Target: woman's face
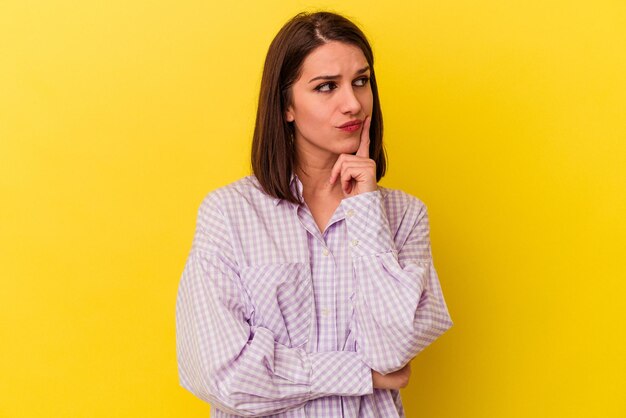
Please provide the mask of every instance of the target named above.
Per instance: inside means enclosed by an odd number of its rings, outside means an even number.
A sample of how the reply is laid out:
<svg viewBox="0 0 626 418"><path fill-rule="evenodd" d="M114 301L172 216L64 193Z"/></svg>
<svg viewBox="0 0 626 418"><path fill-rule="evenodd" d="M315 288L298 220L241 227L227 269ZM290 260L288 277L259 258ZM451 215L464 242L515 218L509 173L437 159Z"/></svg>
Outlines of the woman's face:
<svg viewBox="0 0 626 418"><path fill-rule="evenodd" d="M363 123L366 116L371 116L373 104L373 95L369 81L370 71L366 58L360 48L349 44L333 41L314 49L305 59L302 66L300 78L292 85L292 102L285 114L287 121L294 122L296 148L301 156L326 159L332 162L340 153L354 153L358 150ZM347 129L341 129L341 125L359 120L360 125Z"/></svg>

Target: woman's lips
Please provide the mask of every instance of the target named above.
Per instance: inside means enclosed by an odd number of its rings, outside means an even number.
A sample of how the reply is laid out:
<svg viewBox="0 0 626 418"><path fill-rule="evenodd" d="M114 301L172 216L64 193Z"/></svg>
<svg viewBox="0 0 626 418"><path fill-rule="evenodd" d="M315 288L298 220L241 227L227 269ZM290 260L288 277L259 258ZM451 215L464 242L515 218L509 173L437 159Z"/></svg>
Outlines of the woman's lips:
<svg viewBox="0 0 626 418"><path fill-rule="evenodd" d="M356 122L356 123L345 125L338 128L340 129L347 132L354 132L360 129L362 123L360 122Z"/></svg>

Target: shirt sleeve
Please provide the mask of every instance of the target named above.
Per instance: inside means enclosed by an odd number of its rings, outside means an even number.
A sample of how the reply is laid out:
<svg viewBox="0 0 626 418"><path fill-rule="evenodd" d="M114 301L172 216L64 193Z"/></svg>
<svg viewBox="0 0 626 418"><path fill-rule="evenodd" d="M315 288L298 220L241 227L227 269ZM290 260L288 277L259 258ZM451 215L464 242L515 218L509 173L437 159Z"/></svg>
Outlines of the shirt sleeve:
<svg viewBox="0 0 626 418"><path fill-rule="evenodd" d="M381 374L386 374L400 369L453 325L443 296L438 277L433 264L430 243L427 208L422 202L411 196L404 212L393 216L401 216L401 221L394 240L380 190L375 190L342 200L346 218L349 245L356 279L356 290L351 299L354 308L353 321L357 351L363 355L366 363ZM396 248L396 241L401 248Z"/></svg>
<svg viewBox="0 0 626 418"><path fill-rule="evenodd" d="M252 307L239 279L231 245L231 237L225 220L213 199L207 198L200 207L193 244L180 281L176 304L176 334L178 367L180 384L199 398L228 413L239 416L265 416L296 408L313 399L330 395L359 396L373 393L371 370L356 351L309 353L299 348L292 348L276 342L270 329L250 325L248 321Z"/></svg>

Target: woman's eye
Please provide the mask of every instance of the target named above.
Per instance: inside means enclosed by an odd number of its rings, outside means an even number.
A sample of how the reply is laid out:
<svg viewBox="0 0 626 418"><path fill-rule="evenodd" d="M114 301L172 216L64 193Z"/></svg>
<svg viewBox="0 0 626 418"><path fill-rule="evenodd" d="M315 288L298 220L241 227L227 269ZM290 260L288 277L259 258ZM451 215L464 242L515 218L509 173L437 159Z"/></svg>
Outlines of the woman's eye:
<svg viewBox="0 0 626 418"><path fill-rule="evenodd" d="M327 92L331 91L336 87L335 83L329 82L328 83L324 83L317 86L315 89L316 90L320 92Z"/></svg>
<svg viewBox="0 0 626 418"><path fill-rule="evenodd" d="M356 80L355 79L355 84L360 87L363 86L365 86L369 80L369 77L363 77Z"/></svg>
<svg viewBox="0 0 626 418"><path fill-rule="evenodd" d="M325 93L330 92L335 89L337 88L337 84L334 82L328 82L320 84L316 87L315 88L316 91ZM369 77L363 77L354 81L353 84L354 85L358 87L361 87L366 86L369 80Z"/></svg>

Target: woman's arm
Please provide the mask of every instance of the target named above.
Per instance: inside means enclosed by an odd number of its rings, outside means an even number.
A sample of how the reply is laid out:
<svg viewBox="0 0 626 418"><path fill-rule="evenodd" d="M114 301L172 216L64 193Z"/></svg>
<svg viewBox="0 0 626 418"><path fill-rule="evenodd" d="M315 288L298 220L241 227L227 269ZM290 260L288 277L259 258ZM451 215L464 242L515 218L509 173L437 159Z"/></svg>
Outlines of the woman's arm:
<svg viewBox="0 0 626 418"><path fill-rule="evenodd" d="M250 326L247 321L251 307L239 279L230 242L230 234L216 201L209 196L200 207L194 243L179 285L176 309L177 349L180 384L201 399L228 413L243 416L264 416L299 407L310 400L328 395L360 396L373 392L371 370L356 352L336 352L308 353L298 348L291 348L276 342L271 331L266 328Z"/></svg>
<svg viewBox="0 0 626 418"><path fill-rule="evenodd" d="M409 195L396 195L392 198L407 198L405 214L395 214L403 217L395 238L403 243L397 249L384 208L381 191L377 190L344 199L341 204L346 214L348 242L353 260L357 289L352 301L354 308L353 323L357 348L371 368L383 374L398 370L452 326L453 322L450 318L432 260L427 209L423 203Z"/></svg>

